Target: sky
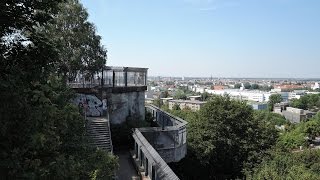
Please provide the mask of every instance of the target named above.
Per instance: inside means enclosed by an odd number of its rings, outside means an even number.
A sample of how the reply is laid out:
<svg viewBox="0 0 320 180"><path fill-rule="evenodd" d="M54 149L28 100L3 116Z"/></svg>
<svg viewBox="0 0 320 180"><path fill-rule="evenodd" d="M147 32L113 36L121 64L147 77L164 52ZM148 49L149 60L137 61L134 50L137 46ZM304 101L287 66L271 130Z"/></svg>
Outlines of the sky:
<svg viewBox="0 0 320 180"><path fill-rule="evenodd" d="M95 24L98 34L102 36L102 43L108 50L107 66L124 66L149 68L148 74L152 76L223 77L289 78L320 78L320 0L80 0L89 13L89 21Z"/></svg>

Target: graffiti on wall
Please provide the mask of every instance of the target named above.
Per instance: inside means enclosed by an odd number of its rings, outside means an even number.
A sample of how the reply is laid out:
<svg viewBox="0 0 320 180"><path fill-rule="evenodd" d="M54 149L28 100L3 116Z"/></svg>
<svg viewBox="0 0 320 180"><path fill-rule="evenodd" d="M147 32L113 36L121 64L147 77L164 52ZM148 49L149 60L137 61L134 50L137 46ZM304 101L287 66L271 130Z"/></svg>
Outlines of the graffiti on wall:
<svg viewBox="0 0 320 180"><path fill-rule="evenodd" d="M79 108L80 112L85 113L86 116L91 117L99 117L103 115L103 111L104 113L107 109L107 100L103 98L102 102L99 98L92 94L76 94L76 98L73 101L73 103L77 105Z"/></svg>

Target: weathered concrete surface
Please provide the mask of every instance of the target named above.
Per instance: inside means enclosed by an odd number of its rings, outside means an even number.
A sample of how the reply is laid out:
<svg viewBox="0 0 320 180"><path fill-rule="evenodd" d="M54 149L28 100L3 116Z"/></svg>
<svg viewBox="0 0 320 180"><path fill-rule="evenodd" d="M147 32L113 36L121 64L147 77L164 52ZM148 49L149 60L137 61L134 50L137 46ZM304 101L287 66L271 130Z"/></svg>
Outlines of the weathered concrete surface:
<svg viewBox="0 0 320 180"><path fill-rule="evenodd" d="M135 86L129 87L107 87L85 88L75 88L74 90L78 93L89 95L94 95L100 99L100 100L105 99L107 100L107 109L109 116L110 123L115 124L120 124L126 121L127 117L130 116L136 120L144 120L145 116L145 90L148 88L145 86ZM103 117L107 114L103 113Z"/></svg>
<svg viewBox="0 0 320 180"><path fill-rule="evenodd" d="M120 167L116 174L118 179L119 180L139 180L140 178L134 167L133 163L132 165L132 161L130 158L130 153L128 152L120 152L115 154L119 157L119 163Z"/></svg>
<svg viewBox="0 0 320 180"><path fill-rule="evenodd" d="M144 91L140 91L142 92L135 92L117 93L107 94L108 109L110 122L113 124L119 124L125 122L127 118L129 116L136 120L144 120L145 116L145 102Z"/></svg>

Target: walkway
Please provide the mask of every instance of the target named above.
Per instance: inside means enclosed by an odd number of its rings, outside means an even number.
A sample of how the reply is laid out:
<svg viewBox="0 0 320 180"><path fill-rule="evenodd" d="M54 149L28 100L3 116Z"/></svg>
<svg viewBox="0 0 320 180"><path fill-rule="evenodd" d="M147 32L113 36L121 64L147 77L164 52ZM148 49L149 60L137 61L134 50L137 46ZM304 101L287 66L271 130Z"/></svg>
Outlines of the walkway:
<svg viewBox="0 0 320 180"><path fill-rule="evenodd" d="M118 180L140 180L139 176L135 169L133 163L132 165L132 161L130 158L130 153L128 152L117 152L116 154L119 158L119 163L120 167L117 173Z"/></svg>

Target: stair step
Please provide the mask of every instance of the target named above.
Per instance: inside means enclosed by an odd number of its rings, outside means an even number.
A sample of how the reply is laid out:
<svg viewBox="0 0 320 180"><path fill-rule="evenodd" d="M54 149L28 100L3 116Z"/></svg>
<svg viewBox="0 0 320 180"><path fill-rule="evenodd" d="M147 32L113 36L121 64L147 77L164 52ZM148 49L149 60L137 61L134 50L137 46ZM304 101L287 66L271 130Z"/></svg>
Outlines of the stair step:
<svg viewBox="0 0 320 180"><path fill-rule="evenodd" d="M86 128L87 134L92 140L91 145L95 146L95 147L103 149L103 150L112 151L112 145L111 134L109 131L109 124L107 120L96 118L90 118Z"/></svg>

